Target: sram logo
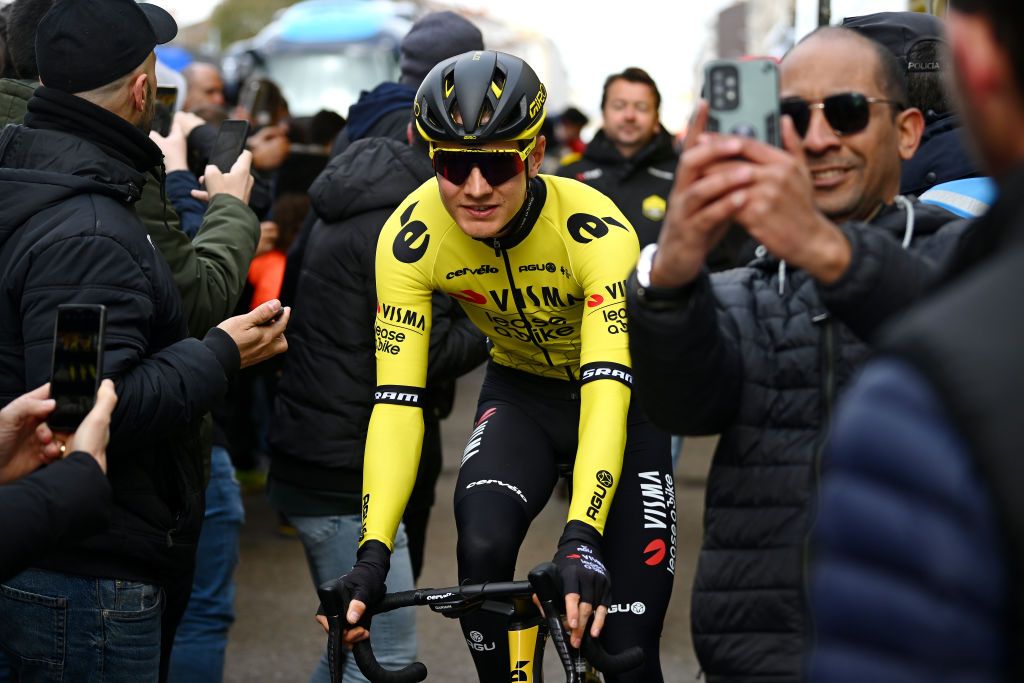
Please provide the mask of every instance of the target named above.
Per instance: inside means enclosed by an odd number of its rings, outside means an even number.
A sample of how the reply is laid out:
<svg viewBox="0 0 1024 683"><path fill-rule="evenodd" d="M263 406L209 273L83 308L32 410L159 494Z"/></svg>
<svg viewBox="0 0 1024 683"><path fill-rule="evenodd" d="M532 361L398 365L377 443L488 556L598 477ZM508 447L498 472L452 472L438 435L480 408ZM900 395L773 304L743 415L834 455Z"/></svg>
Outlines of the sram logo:
<svg viewBox="0 0 1024 683"><path fill-rule="evenodd" d="M418 404L420 397L418 394L392 391L377 391L375 394L375 400L380 401L397 401L412 404Z"/></svg>
<svg viewBox="0 0 1024 683"><path fill-rule="evenodd" d="M601 378L608 378L617 379L631 385L633 380L631 373L619 369L604 367L595 367L584 370L581 376L581 380L591 380Z"/></svg>

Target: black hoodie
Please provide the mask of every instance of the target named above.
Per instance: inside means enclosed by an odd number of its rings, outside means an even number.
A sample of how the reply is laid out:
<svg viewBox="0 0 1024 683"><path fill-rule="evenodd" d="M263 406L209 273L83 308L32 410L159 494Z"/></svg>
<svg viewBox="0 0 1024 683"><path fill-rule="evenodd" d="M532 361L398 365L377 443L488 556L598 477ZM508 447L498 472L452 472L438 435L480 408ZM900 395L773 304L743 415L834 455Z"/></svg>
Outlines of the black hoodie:
<svg viewBox="0 0 1024 683"><path fill-rule="evenodd" d="M270 475L296 487L354 493L361 491L363 454L375 387L375 338L373 322L376 314L375 259L377 236L394 209L414 190L433 175L426 153L390 138L376 137L358 140L334 159L309 189L313 207L320 219L313 228L299 278L289 330L289 349L278 388L274 424L270 437L274 454ZM485 360L487 352L484 337L448 298L435 295L430 347L428 389L433 400L437 380L456 377ZM429 407L424 418L431 420Z"/></svg>
<svg viewBox="0 0 1024 683"><path fill-rule="evenodd" d="M190 569L203 512L203 460L198 440L198 420L226 388L227 378L239 365L238 349L226 334L216 329L203 341L188 338L179 295L167 264L154 247L131 205L140 197L146 171L161 164L160 150L142 133L126 121L78 97L41 87L29 102L25 126L8 126L0 134L0 402L4 403L50 379L55 309L62 303L104 304L107 322L102 375L114 379L119 399L113 418L107 456L115 506L109 530L75 545L62 545L34 566L75 574L159 583Z"/></svg>

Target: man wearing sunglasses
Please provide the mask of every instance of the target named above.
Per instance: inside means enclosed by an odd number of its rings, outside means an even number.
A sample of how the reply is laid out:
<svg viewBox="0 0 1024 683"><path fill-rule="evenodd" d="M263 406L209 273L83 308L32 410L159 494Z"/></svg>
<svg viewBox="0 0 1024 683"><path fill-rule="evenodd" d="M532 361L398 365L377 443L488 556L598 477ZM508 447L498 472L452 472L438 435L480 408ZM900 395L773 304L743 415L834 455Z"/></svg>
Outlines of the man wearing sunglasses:
<svg viewBox="0 0 1024 683"><path fill-rule="evenodd" d="M874 328L925 291L934 267L924 254L939 257L955 243L951 213L897 196L902 161L914 154L923 126L921 112L907 107L902 73L887 49L848 29L820 29L793 48L780 64L783 150L750 139L702 134L708 108L701 104L681 160L658 245L645 249L627 289L637 396L654 422L681 435L721 434L708 478L704 538L693 590L692 623L695 649L708 681L801 681L809 629L805 591L806 548L822 444L834 400L867 356ZM734 222L761 244L748 266L708 276L704 263L707 252Z"/></svg>
<svg viewBox="0 0 1024 683"><path fill-rule="evenodd" d="M675 515L668 435L652 427L630 404L631 376L623 282L640 251L635 231L609 198L575 180L537 175L547 142L540 134L547 93L530 66L513 55L477 50L441 62L428 74L417 94L413 111L418 132L427 140L436 176L412 193L388 220L377 243L377 386L364 457L363 528L356 566L345 578L354 591L349 623L383 593L393 539L415 475L423 430L421 413L431 319L430 292L438 290L454 298L491 341L491 358L472 433L462 460L455 496L460 583L512 580L518 551L529 525L546 503L560 475L572 472L574 488L568 516L554 559L561 575L572 642L578 647L585 634L601 638L611 652L638 645L645 649L645 666L615 681L661 681L658 643L675 571ZM509 657L505 618L482 611L460 619L481 681L507 680ZM350 629L349 642L363 637L363 629Z"/></svg>

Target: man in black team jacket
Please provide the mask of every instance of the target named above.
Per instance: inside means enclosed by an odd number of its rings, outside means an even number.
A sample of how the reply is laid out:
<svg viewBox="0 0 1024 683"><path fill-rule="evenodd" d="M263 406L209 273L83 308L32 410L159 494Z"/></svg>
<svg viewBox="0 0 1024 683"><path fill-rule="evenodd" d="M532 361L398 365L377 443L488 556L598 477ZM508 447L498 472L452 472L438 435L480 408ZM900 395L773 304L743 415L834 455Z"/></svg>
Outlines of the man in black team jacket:
<svg viewBox="0 0 1024 683"><path fill-rule="evenodd" d="M692 623L695 649L708 681L801 682L810 628L805 597L806 544L817 481L819 455L834 398L865 359L875 326L926 290L937 261L956 245L959 233L952 214L897 196L901 161L914 154L924 125L920 111L903 107L907 95L899 67L885 48L847 29L821 29L795 47L781 63L784 151L744 138L692 135L682 159L659 244L645 248L627 288L635 393L654 422L684 435L721 434L707 483L704 539L693 590ZM735 220L762 245L749 265L709 276L702 263L707 252ZM692 130L702 132L708 109L703 102ZM846 93L831 103L824 112L818 105L824 97Z"/></svg>
<svg viewBox="0 0 1024 683"><path fill-rule="evenodd" d="M603 121L602 128L587 145L582 157L565 159L557 175L574 178L598 189L612 199L636 230L641 246L655 242L666 210L666 204L678 158L673 146L673 138L660 126L659 113L661 98L657 86L651 77L642 69L631 67L609 76L604 85L601 106Z"/></svg>
<svg viewBox="0 0 1024 683"><path fill-rule="evenodd" d="M7 401L49 379L55 309L62 303L103 304L108 314L102 373L114 379L119 401L113 416L108 459L114 506L109 530L78 543L61 545L5 585L0 593L0 642L21 677L62 676L64 680L88 680L99 671L118 680L153 680L173 638L173 631L188 596L195 545L202 517L205 467L197 426L237 369L283 351L287 310L276 324L260 326L280 308L275 302L223 323L200 339L189 338L180 298L166 262L153 245L132 206L140 197L146 171L163 164L159 149L145 134L155 106L155 45L169 41L177 31L172 18L161 9L127 0L59 0L38 26L36 47L42 85L29 102L24 126L7 126L0 134L0 399Z"/></svg>

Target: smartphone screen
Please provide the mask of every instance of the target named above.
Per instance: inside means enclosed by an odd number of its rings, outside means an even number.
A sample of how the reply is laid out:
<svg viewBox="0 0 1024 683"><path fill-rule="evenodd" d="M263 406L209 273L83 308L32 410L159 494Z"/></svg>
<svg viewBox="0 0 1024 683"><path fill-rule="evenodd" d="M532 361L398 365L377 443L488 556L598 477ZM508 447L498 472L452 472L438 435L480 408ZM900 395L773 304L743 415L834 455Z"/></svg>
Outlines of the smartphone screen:
<svg viewBox="0 0 1024 683"><path fill-rule="evenodd" d="M56 409L46 421L51 429L58 432L74 432L94 404L102 374L102 360L105 326L105 307L101 305L59 305L55 327L51 380L51 397L56 399Z"/></svg>
<svg viewBox="0 0 1024 683"><path fill-rule="evenodd" d="M208 163L214 165L223 172L228 172L244 149L249 130L249 125L247 121L230 119L221 123Z"/></svg>
<svg viewBox="0 0 1024 683"><path fill-rule="evenodd" d="M173 117L177 104L178 88L171 86L157 86L155 112L151 124L151 130L165 137L170 133Z"/></svg>
<svg viewBox="0 0 1024 683"><path fill-rule="evenodd" d="M779 123L779 88L777 67L773 61L762 59L752 60L719 60L709 63L705 69L704 97L709 103L708 131L750 137L776 146L780 144Z"/></svg>

